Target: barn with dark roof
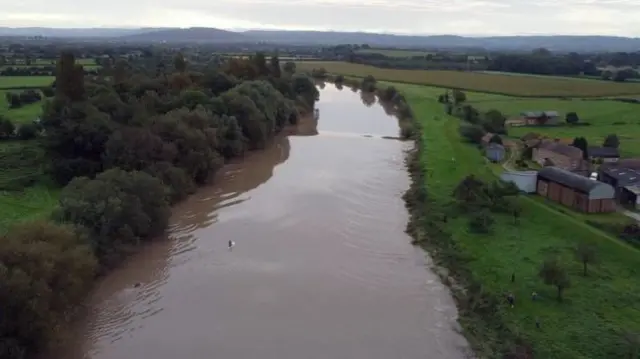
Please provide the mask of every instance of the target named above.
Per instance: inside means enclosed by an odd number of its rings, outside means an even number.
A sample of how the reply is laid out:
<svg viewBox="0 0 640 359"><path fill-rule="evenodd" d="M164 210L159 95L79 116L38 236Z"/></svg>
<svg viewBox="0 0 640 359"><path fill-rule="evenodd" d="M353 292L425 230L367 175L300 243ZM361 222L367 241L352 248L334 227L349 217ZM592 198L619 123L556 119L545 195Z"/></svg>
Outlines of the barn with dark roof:
<svg viewBox="0 0 640 359"><path fill-rule="evenodd" d="M541 169L538 173L537 184L536 188L538 194L549 199L579 211L590 213L596 213L611 212L615 211L615 190L611 185L591 179L569 171L556 167L551 166Z"/></svg>

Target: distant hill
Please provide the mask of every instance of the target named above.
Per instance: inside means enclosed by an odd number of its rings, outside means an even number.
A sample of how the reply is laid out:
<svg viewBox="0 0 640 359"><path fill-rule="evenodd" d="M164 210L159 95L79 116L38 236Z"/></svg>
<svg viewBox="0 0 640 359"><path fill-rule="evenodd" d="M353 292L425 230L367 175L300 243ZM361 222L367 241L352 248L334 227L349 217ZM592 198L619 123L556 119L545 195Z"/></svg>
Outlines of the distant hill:
<svg viewBox="0 0 640 359"><path fill-rule="evenodd" d="M583 52L588 51L640 51L640 38L632 38L608 36L567 36L563 35L543 36L506 36L484 37L468 37L452 35L399 35L356 32L299 31L291 31L251 30L243 33L259 41L280 43L303 44L321 44L332 45L349 43L354 44L368 44L372 46L442 48L484 48L490 50L530 50L543 47L553 51Z"/></svg>
<svg viewBox="0 0 640 359"><path fill-rule="evenodd" d="M184 42L215 43L253 42L255 40L242 33L212 28L193 27L184 29L165 29L147 32L128 35L118 37L118 39L129 42L169 42L167 43Z"/></svg>
<svg viewBox="0 0 640 359"><path fill-rule="evenodd" d="M357 32L307 31L264 30L230 31L213 28L196 27L183 29L179 28L150 28L128 29L112 28L68 29L40 28L14 28L0 27L0 36L40 36L60 38L106 38L131 42L165 42L233 43L263 42L278 44L322 45L353 44L367 44L380 47L463 49L482 48L489 50L501 50L526 51L543 47L553 51L581 52L592 51L620 51L629 52L640 51L640 38L634 38L607 36L567 36L563 35L543 36L520 36L468 37L452 35L400 35Z"/></svg>
<svg viewBox="0 0 640 359"><path fill-rule="evenodd" d="M0 27L0 36L25 37L29 37L40 36L54 38L109 38L135 34L153 32L164 28L56 28L34 27L17 28L5 27Z"/></svg>

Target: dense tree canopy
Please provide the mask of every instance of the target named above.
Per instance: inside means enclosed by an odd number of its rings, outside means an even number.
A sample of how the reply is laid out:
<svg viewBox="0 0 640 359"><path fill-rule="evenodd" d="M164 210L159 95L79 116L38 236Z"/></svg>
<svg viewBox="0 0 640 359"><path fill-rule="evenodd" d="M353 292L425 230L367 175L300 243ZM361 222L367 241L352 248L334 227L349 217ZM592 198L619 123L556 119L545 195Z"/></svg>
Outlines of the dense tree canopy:
<svg viewBox="0 0 640 359"><path fill-rule="evenodd" d="M0 358L17 359L30 354L46 341L61 322L66 311L80 301L95 273L115 264L141 242L159 236L167 226L171 204L193 192L196 185L205 183L231 158L241 156L247 151L264 147L287 125L296 123L301 113L312 110L319 94L312 80L289 67L281 72L278 57L268 59L261 53L246 59L210 60L197 61L200 55L167 52L147 53L135 60L102 58L103 67L98 76L88 76L72 52L64 51L57 63L56 78L51 91L52 98L45 101L40 125L44 134L40 141L50 161L48 171L55 182L64 187L52 221L18 227L0 239L0 306L3 316L0 322ZM41 128L22 125L16 133L22 138L36 136ZM12 123L1 120L0 136L12 136L15 130Z"/></svg>

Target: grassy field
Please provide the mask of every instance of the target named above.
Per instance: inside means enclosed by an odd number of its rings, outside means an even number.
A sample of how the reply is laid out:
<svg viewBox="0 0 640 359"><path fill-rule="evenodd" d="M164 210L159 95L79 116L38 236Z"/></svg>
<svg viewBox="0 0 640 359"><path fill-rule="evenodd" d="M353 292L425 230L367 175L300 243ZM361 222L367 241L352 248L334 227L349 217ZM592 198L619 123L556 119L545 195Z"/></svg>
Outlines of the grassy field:
<svg viewBox="0 0 640 359"><path fill-rule="evenodd" d="M23 88L35 88L47 86L51 85L54 80L54 76L0 76L0 89Z"/></svg>
<svg viewBox="0 0 640 359"><path fill-rule="evenodd" d="M640 285L638 281L640 253L637 249L586 224L581 216L561 211L546 205L537 198L524 197L519 200L524 209L520 225L514 225L511 217L503 218L496 216L497 221L492 235L476 235L468 232L465 217L450 219L444 226L454 242L461 258L455 265L467 271L461 271L481 283L484 291L501 302L500 310L484 320L494 322L498 321L533 345L536 358L554 359L579 358L622 358L627 349L623 342L621 332L640 332ZM477 149L461 142L458 132L459 120L446 114L429 91L420 86L396 85L403 91L423 126L422 136L425 144L421 151L421 164L429 174L424 185L427 189L429 213L440 213L450 206L450 195L458 182L467 175L473 174L486 179L495 178L498 168L487 165ZM537 273L543 261L551 255L559 256L570 272L572 286L565 292L565 302L555 301L555 288L544 285ZM503 341L490 327L463 312L461 323L482 357L497 357L493 344ZM581 264L574 259L573 249L580 241L592 244L597 248L600 264L592 267L588 277L581 276ZM506 306L505 294L513 292L516 298L516 308ZM530 294L535 291L541 295L537 301L531 300ZM445 252L435 250L436 258L442 260ZM542 323L540 329L536 328L536 318ZM513 284L510 279L513 272L516 279ZM617 215L611 215L610 219L617 220Z"/></svg>
<svg viewBox="0 0 640 359"><path fill-rule="evenodd" d="M490 74L475 72L383 69L370 66L342 62L316 61L308 61L298 63L298 70L308 70L323 67L330 73L363 77L370 74L378 80L382 80L413 84L426 85L449 88L457 88L474 91L525 97L598 97L622 95L635 95L640 94L640 83L622 83L591 81L569 78L552 78Z"/></svg>
<svg viewBox="0 0 640 359"><path fill-rule="evenodd" d="M30 122L34 120L39 116L42 111L42 106L43 102L41 101L37 103L26 105L16 109L10 109L5 96L6 93L12 91L4 91L0 90L0 115L1 115L11 120L15 124L25 123Z"/></svg>
<svg viewBox="0 0 640 359"><path fill-rule="evenodd" d="M43 150L38 145L36 140L28 141L6 141L0 143L0 166L2 170L0 174L0 232L6 230L10 225L19 221L31 219L50 215L57 202L58 189L52 189L44 172L46 163Z"/></svg>
<svg viewBox="0 0 640 359"><path fill-rule="evenodd" d="M622 157L640 157L640 118L637 114L640 110L640 105L611 100L565 99L541 98L522 98L471 92L466 92L469 104L481 110L497 109L508 117L517 115L523 111L543 111L547 110L558 111L563 119L565 114L572 111L578 114L581 122L588 122L590 126L527 127L509 127L509 136L519 137L530 132L536 132L556 138L574 138L580 136L586 137L590 145L601 145L605 137L609 134L617 134L621 143L620 149ZM433 90L429 92L437 97L438 91Z"/></svg>

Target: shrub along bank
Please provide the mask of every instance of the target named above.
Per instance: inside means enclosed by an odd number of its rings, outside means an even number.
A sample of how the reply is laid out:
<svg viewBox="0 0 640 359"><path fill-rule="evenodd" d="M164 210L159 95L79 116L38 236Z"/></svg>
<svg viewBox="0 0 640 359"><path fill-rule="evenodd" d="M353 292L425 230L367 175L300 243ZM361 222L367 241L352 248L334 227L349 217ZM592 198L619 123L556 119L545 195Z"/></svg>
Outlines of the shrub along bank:
<svg viewBox="0 0 640 359"><path fill-rule="evenodd" d="M458 131L461 120L446 114L446 108L418 86L397 85L414 111L419 134L416 138L417 148L408 156L408 166L414 181L405 198L412 217L407 231L414 237L415 242L428 250L441 270L442 278L451 285L460 313L460 322L469 341L478 356L484 358L608 358L635 357L640 343L640 307L640 286L637 281L637 263L640 253L633 247L596 229L574 216L560 212L533 198L502 191L494 186L496 168L488 164L476 147L463 142ZM509 302L510 294L514 302L513 308ZM473 211L464 209L472 205Z"/></svg>
<svg viewBox="0 0 640 359"><path fill-rule="evenodd" d="M137 72L130 70L139 67L118 63L109 79L85 79L83 70L71 54L63 54L58 63L55 97L45 104L41 124L46 135L39 140L49 160L48 172L56 183L64 187L51 221L21 224L8 231L0 240L0 358L17 359L31 356L47 341L53 339L74 307L79 304L97 273L103 273L142 243L152 239L166 230L171 205L189 195L197 185L206 183L227 159L240 156L249 150L262 148L285 126L296 123L300 113L313 109L318 93L310 77L299 74L282 74L277 57L268 62L260 53L250 59L231 59L220 67L188 68L181 53L175 56L173 69L166 70L164 66Z"/></svg>

